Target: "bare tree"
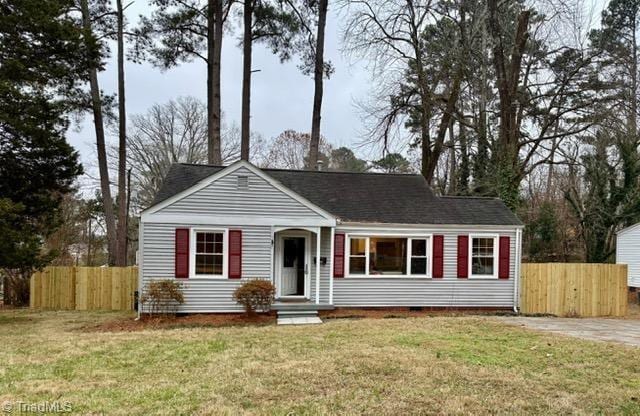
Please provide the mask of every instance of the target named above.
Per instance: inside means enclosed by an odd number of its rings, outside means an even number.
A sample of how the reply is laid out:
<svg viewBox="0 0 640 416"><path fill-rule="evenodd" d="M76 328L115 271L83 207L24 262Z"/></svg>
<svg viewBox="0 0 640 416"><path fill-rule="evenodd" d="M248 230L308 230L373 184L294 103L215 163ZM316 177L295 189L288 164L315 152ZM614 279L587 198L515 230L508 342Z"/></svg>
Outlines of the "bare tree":
<svg viewBox="0 0 640 416"><path fill-rule="evenodd" d="M207 163L208 155L207 118L207 106L193 97L182 97L164 104L155 104L144 114L130 116L130 132L127 143L128 149L128 163L131 169L133 194L137 208L144 208L151 203L172 163L189 163L202 164ZM240 153L240 129L235 123L227 124L222 122L222 144L221 155L225 164L238 160ZM264 155L264 143L260 135L254 134L252 138L252 152L259 161ZM118 150L113 148L113 154Z"/></svg>
<svg viewBox="0 0 640 416"><path fill-rule="evenodd" d="M266 159L261 163L262 167L300 170L305 169L309 169L310 163L308 150L310 145L311 137L308 133L302 133L291 130L286 130L278 136L272 141L266 154ZM331 153L332 146L321 136L319 147L319 158L328 166L328 158Z"/></svg>
<svg viewBox="0 0 640 416"><path fill-rule="evenodd" d="M424 46L428 37L424 34L432 28L449 30L448 27L437 27L440 21L451 20L450 16L442 14L435 1L429 0L380 1L360 0L343 0L342 5L346 9L348 20L343 36L346 45L345 52L353 57L371 59L373 76L378 86L374 105L364 108L374 121L368 138L373 141L382 142L386 152L396 126L405 124L406 118L411 117L414 125L412 129L416 134L416 140L421 146L423 176L431 183L442 151L445 138L461 87L462 69L460 62L450 70L429 68L428 48ZM455 38L446 40L453 46L451 59L458 61L456 49L462 34L454 32ZM442 115L432 135L432 123L438 112ZM407 83L407 73L410 69L413 73ZM464 21L464 13L460 13L459 20Z"/></svg>

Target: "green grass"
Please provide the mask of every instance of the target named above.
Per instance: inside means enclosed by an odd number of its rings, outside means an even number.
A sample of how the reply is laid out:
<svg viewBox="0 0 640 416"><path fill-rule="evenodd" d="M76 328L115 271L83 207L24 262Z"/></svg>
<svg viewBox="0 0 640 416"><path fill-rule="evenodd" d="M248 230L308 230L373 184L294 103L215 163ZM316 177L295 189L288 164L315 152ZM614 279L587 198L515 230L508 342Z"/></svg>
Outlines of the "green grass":
<svg viewBox="0 0 640 416"><path fill-rule="evenodd" d="M289 327L266 326L213 328L202 327L105 333L84 330L104 321L126 318L122 314L106 313L1 311L0 316L0 405L4 402L38 403L47 401L70 402L76 413L135 414L458 414L511 414L515 413L560 414L640 414L640 350L614 344L591 342L507 326L488 318L460 317L434 317L395 319L329 320L321 326Z"/></svg>

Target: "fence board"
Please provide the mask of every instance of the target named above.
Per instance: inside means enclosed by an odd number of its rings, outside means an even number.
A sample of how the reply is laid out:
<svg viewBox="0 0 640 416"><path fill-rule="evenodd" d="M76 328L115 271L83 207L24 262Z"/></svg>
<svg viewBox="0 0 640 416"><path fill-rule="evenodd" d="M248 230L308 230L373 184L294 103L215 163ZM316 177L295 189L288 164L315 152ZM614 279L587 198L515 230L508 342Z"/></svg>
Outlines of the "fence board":
<svg viewBox="0 0 640 416"><path fill-rule="evenodd" d="M30 307L38 309L71 310L133 310L134 306L133 302L134 292L137 287L138 267L47 267L43 271L32 274L30 285Z"/></svg>
<svg viewBox="0 0 640 416"><path fill-rule="evenodd" d="M520 286L520 310L524 313L532 314L539 313L567 316L575 315L584 317L607 316L623 316L627 314L628 301L627 292L627 266L614 264L549 263L529 264L522 264Z"/></svg>

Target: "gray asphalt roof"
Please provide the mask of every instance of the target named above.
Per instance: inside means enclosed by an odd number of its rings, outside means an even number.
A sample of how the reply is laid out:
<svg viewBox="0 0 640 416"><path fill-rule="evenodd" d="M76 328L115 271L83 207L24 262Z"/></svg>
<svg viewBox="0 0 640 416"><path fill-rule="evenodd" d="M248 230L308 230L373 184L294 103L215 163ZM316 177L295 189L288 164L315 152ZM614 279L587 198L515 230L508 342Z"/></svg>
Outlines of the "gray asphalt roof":
<svg viewBox="0 0 640 416"><path fill-rule="evenodd" d="M285 186L341 220L349 222L390 223L403 224L457 224L480 225L522 225L518 218L511 212L501 200L495 198L473 197L442 197L436 196L421 175L370 173L356 173L321 171L309 171L270 169L261 170ZM184 164L173 164L151 206L155 205L187 189L224 168L219 166Z"/></svg>

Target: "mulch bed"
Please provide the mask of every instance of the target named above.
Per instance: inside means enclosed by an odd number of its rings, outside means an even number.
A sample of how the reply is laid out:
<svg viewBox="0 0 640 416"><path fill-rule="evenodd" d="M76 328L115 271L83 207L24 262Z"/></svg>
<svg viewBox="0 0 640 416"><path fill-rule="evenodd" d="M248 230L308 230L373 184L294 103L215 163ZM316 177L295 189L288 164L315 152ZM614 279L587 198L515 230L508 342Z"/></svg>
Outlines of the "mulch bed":
<svg viewBox="0 0 640 416"><path fill-rule="evenodd" d="M276 323L276 315L274 311L268 314L259 314L253 317L249 317L244 314L193 314L174 316L155 317L143 316L139 321L132 318L123 318L83 327L82 330L86 332L132 332L145 330L189 328L196 328L240 326L255 326L272 325ZM411 310L407 308L340 308L330 311L320 311L320 318L325 319L361 319L365 318L380 319L385 319L436 316L501 315L511 314L511 311L504 311L473 309L465 310L455 309Z"/></svg>
<svg viewBox="0 0 640 416"><path fill-rule="evenodd" d="M244 314L194 314L175 316L154 317L144 316L139 320L132 318L125 318L108 321L95 325L85 327L81 329L88 332L131 332L152 329L202 328L213 327L244 326L258 326L275 324L276 320L276 313L264 314L259 314L253 317L249 317Z"/></svg>

